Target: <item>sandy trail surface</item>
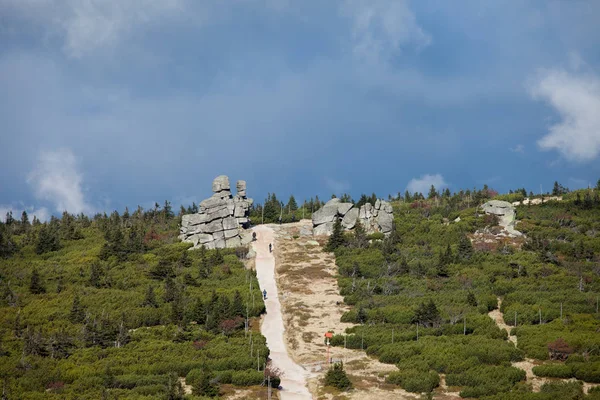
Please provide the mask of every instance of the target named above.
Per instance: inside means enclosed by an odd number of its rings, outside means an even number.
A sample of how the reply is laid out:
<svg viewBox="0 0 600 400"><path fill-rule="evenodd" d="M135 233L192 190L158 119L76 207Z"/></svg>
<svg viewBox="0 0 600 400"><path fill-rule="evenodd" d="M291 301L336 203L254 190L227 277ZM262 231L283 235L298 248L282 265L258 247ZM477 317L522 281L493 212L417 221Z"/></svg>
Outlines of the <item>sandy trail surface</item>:
<svg viewBox="0 0 600 400"><path fill-rule="evenodd" d="M388 399L411 400L418 399L420 395L407 392L397 386L385 382L385 378L390 372L397 371L396 365L384 364L366 355L365 351L335 347L330 347L330 357L335 361L340 360L344 362L344 368L355 386L350 392L338 393L330 388L324 387L322 379L328 368L327 359L327 347L324 340L325 333L330 330L337 334L343 334L345 329L355 324L340 322L341 316L351 308L344 304L337 282L337 269L333 254L325 252L322 245L326 242L327 237L313 237L312 232L312 224L310 220L303 220L297 223L274 226L275 236L276 277L283 309L283 318L286 329L284 335L291 357L311 373L308 379L308 387L315 398L326 400L340 399L353 400L375 400ZM444 397L444 399L454 399L454 397Z"/></svg>
<svg viewBox="0 0 600 400"><path fill-rule="evenodd" d="M282 389L279 393L281 400L313 399L307 388L307 379L308 373L302 367L295 363L289 355L284 339L284 324L275 277L275 261L274 254L269 251L269 243L274 244L274 231L268 226L259 226L253 229L257 236L257 240L253 244L253 248L256 253L256 271L261 291L266 289L267 295L265 302L266 314L261 323L261 332L266 339L267 345L270 350L270 357L272 366L282 371L281 384Z"/></svg>

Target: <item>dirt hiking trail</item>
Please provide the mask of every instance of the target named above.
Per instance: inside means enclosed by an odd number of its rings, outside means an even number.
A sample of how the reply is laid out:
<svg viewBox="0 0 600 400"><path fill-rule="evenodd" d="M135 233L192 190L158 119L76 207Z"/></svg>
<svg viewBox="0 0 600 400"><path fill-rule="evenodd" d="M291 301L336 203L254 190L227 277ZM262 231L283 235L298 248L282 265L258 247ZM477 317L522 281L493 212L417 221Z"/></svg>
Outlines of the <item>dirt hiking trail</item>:
<svg viewBox="0 0 600 400"><path fill-rule="evenodd" d="M266 339L267 345L270 350L270 357L272 366L282 371L281 384L282 389L279 393L281 400L313 399L307 388L307 373L302 367L295 363L289 355L284 339L284 325L275 277L275 257L269 250L269 244L274 242L274 230L266 226L259 226L253 229L257 235L257 239L253 244L253 248L256 253L256 271L261 291L266 290L268 295L265 301L266 313L261 323L261 332ZM274 395L278 391L274 390Z"/></svg>
<svg viewBox="0 0 600 400"><path fill-rule="evenodd" d="M323 385L322 380L328 368L327 359L327 349L324 339L325 333L330 330L337 334L343 334L345 329L354 325L340 322L341 316L350 309L343 304L343 298L340 294L336 276L337 270L333 254L324 252L322 246L326 241L327 237L312 237L312 222L308 219L296 223L272 226L276 233L274 250L276 263L276 279L279 290L285 328L284 337L291 356L298 363L311 373L308 379L309 389L315 399L351 399L370 400L393 399L419 399L420 395L407 392L395 385L385 383L385 375L398 369L393 365L384 364L375 359L368 357L364 351L334 347L330 347L330 357L335 361L341 360L354 386L352 391L340 393ZM439 397L435 398L454 399L459 397Z"/></svg>

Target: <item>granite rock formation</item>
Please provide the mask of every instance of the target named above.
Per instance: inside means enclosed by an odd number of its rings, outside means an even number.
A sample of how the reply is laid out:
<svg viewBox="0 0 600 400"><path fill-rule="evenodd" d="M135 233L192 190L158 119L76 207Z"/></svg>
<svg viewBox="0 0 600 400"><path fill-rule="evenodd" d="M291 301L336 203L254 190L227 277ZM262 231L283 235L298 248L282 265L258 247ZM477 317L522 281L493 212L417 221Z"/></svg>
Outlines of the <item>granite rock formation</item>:
<svg viewBox="0 0 600 400"><path fill-rule="evenodd" d="M505 232L505 236L514 237L522 236L522 233L515 229L516 219L516 209L510 202L495 200L490 200L482 205L481 208L484 213L490 215L495 215L498 219L498 224Z"/></svg>
<svg viewBox="0 0 600 400"><path fill-rule="evenodd" d="M246 182L241 180L236 183L237 194L233 196L230 189L229 177L222 175L214 179L212 186L213 195L207 199L203 200L200 204L198 213L183 215L180 230L180 239L193 244L195 249L204 246L208 249L223 248L232 248L247 244L252 240L251 233L244 230L249 227L249 210L254 200L246 197Z"/></svg>
<svg viewBox="0 0 600 400"><path fill-rule="evenodd" d="M369 203L362 205L359 209L350 203L343 203L337 198L333 198L326 203L322 208L313 213L312 219L314 235L329 235L333 232L333 227L336 218L340 219L343 227L347 230L354 229L358 220L368 233L381 232L385 234L391 233L393 229L393 210L391 204L383 200L377 200L374 206Z"/></svg>

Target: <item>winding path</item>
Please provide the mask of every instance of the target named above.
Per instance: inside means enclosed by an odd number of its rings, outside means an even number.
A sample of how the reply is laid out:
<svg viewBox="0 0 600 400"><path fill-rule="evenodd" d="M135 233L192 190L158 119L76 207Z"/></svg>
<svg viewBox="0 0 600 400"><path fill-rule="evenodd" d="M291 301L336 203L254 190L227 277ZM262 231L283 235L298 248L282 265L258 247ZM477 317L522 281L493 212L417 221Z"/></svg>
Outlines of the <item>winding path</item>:
<svg viewBox="0 0 600 400"><path fill-rule="evenodd" d="M280 396L281 400L312 399L306 385L307 381L307 372L292 360L288 353L284 339L284 325L275 277L275 260L273 254L269 252L269 243L274 243L274 230L266 226L259 226L253 229L257 236L257 240L253 244L253 248L256 253L256 268L260 289L267 291L267 299L265 300L266 314L261 323L261 332L266 338L267 345L270 350L270 357L273 367L277 368L282 371Z"/></svg>

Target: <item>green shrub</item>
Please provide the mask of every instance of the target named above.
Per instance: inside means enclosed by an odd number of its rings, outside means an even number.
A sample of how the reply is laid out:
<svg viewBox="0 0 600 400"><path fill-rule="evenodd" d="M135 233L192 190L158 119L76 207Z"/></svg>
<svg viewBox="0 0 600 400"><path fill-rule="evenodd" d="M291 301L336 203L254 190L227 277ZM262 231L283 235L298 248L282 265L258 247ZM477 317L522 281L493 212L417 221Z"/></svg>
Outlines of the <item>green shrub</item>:
<svg viewBox="0 0 600 400"><path fill-rule="evenodd" d="M352 388L352 384L347 375L344 369L342 361L334 364L327 372L325 376L325 385L334 387L340 390L347 390Z"/></svg>
<svg viewBox="0 0 600 400"><path fill-rule="evenodd" d="M232 373L231 379L231 383L235 385L242 386L246 386L259 385L263 383L264 379L264 373L260 371L252 370L247 370L243 371L236 371Z"/></svg>
<svg viewBox="0 0 600 400"><path fill-rule="evenodd" d="M424 371L418 368L412 369L405 369L393 372L389 374L386 380L389 383L397 384L409 392L422 393L429 393L439 385L439 374L434 371Z"/></svg>
<svg viewBox="0 0 600 400"><path fill-rule="evenodd" d="M573 370L571 366L562 364L548 364L544 365L536 366L533 369L533 373L538 376L542 377L565 378L569 378L573 377Z"/></svg>

